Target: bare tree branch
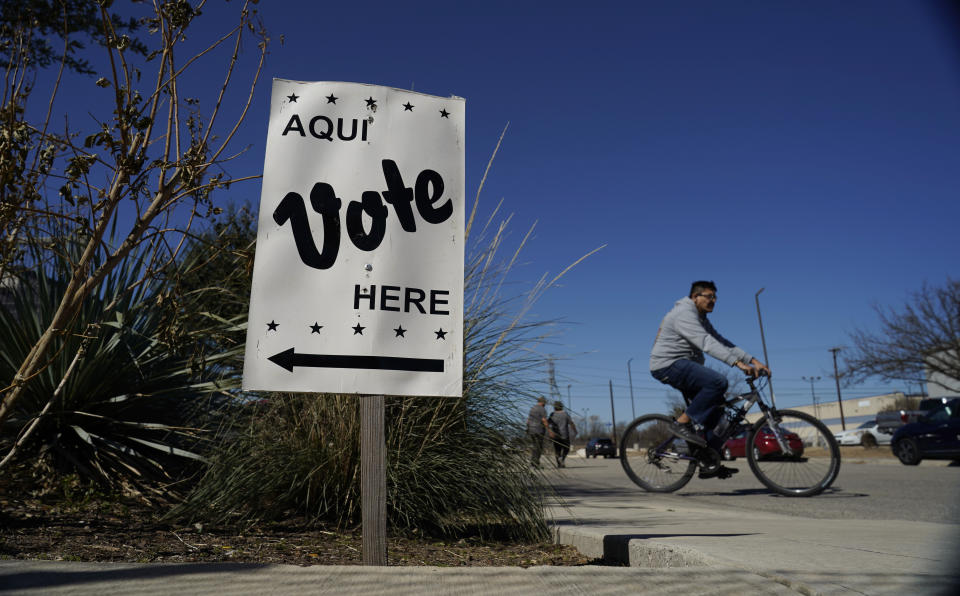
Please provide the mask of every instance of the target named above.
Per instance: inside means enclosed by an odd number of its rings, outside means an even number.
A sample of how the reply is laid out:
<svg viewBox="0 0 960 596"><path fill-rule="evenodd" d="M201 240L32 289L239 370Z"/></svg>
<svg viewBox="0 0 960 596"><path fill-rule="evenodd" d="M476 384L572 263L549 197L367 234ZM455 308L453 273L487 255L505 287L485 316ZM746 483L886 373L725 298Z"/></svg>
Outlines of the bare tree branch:
<svg viewBox="0 0 960 596"><path fill-rule="evenodd" d="M47 133L51 112L41 123L29 123L24 107L33 87L27 78L46 73L30 61L27 41L12 45L6 68L6 83L0 112L0 139L14 139L8 146L0 146L0 232L3 236L0 269L5 274L17 261L16 242L41 242L54 252L65 239L80 239L84 249L73 263L73 273L55 315L23 361L7 389L0 392L0 424L10 416L25 384L46 365L54 338L73 329L81 305L129 254L144 248L149 258L144 264L141 280L130 285L128 292L174 260L196 221L217 212L211 193L237 180L209 171L222 163L221 155L246 116L264 64L268 40L248 0L238 8L239 23L191 55L178 69L175 52L187 39L185 32L199 15L200 6L177 0L145 6L151 12L141 21L150 27L153 52L138 39L132 40L118 26L123 26L109 3L99 3L99 23L86 12L86 30L105 54L92 64L102 63L108 75L95 80L98 88L114 87L99 119L95 115L87 137L65 130L62 136ZM227 93L245 40L252 36L259 55L249 88L241 95L242 113L222 127L217 123L224 102L235 100ZM214 91L204 118L200 99L183 99L179 87L185 72L208 60L224 60L222 84ZM77 26L64 24L64 50L50 102L52 107L65 65L88 64L68 54L72 47L65 35ZM206 142L215 137L215 128L226 132L213 154ZM151 83L139 89L142 70L157 69ZM47 179L60 183L59 196L48 197ZM227 58L216 53L231 39ZM34 34L24 24L21 35Z"/></svg>
<svg viewBox="0 0 960 596"><path fill-rule="evenodd" d="M925 283L921 291L913 293L910 300L901 311L875 305L880 322L880 330L874 333L858 329L851 333L853 348L845 361L848 371L856 380L875 375L886 380L932 383L950 391L960 390L960 281L948 278L943 286L935 287Z"/></svg>

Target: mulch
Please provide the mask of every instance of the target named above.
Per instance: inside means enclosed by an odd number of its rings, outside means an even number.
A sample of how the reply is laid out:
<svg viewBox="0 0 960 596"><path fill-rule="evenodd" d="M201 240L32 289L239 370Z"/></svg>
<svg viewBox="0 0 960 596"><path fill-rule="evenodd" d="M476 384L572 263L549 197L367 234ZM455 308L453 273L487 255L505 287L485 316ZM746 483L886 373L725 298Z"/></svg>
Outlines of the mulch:
<svg viewBox="0 0 960 596"><path fill-rule="evenodd" d="M311 527L300 520L254 526L243 530L174 525L161 521L156 509L130 500L111 500L73 496L69 499L28 496L14 493L0 481L0 559L21 559L98 562L174 563L195 562L230 562L308 565L362 565L362 537L360 532L341 532ZM484 540L474 537L450 540L413 536L389 536L387 542L388 565L447 566L535 566L546 565L575 566L604 563L583 556L573 547L548 543L533 544L507 541Z"/></svg>

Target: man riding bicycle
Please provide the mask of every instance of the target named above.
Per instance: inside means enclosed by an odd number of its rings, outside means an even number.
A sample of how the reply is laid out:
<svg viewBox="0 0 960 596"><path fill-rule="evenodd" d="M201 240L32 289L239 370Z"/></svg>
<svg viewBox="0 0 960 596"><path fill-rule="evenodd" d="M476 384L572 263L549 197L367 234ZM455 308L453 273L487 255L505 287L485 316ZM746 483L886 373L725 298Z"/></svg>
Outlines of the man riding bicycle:
<svg viewBox="0 0 960 596"><path fill-rule="evenodd" d="M717 297L716 285L711 281L694 281L687 297L678 300L662 321L650 356L650 371L654 378L679 390L687 404L686 410L675 420L670 429L673 434L693 445L718 451L722 447L712 431L719 421L728 384L727 378L722 374L704 366L704 352L753 376L770 375L771 371L767 366L719 334L707 319L707 314L713 311ZM738 470L717 464L701 468L700 478L720 477L725 479Z"/></svg>

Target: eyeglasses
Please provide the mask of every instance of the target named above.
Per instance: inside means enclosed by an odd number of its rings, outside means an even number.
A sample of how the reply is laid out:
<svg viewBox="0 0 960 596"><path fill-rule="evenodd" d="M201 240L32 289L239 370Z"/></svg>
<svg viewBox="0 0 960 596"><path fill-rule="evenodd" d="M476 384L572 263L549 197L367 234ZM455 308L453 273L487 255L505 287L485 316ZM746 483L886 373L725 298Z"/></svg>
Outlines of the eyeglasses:
<svg viewBox="0 0 960 596"><path fill-rule="evenodd" d="M716 301L717 299L717 295L715 294L709 294L699 293L701 294L697 294L697 296L706 298L707 300L712 301Z"/></svg>

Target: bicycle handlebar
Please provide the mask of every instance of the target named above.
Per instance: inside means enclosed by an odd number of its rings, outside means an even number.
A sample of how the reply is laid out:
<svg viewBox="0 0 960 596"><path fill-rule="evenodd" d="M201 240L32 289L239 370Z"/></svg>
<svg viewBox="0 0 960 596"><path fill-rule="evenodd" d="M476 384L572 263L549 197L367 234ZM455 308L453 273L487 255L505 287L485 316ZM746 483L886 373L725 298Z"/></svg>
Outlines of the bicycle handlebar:
<svg viewBox="0 0 960 596"><path fill-rule="evenodd" d="M757 375L753 375L749 373L745 373L747 383L751 391L755 391L758 389L755 385L760 379L765 377L769 378L769 376L761 371L761 373Z"/></svg>
<svg viewBox="0 0 960 596"><path fill-rule="evenodd" d="M769 373L762 369L758 371L752 367L749 371L742 371L748 379L751 382L761 377L770 377Z"/></svg>

